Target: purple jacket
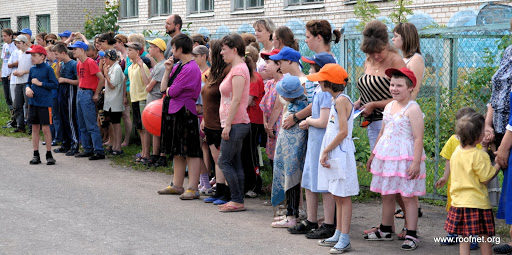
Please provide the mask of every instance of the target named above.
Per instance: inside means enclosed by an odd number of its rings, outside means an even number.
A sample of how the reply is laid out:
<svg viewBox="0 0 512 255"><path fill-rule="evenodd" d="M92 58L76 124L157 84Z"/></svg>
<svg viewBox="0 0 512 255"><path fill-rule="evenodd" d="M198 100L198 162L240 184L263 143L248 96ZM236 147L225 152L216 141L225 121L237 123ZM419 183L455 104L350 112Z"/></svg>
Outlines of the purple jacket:
<svg viewBox="0 0 512 255"><path fill-rule="evenodd" d="M196 62L193 60L183 66L180 72L175 79L171 85L168 91L168 95L171 99L169 103L169 108L168 113L172 114L178 112L184 105L191 112L197 116L196 106L196 102L199 96L201 89L201 72ZM175 65L170 75L170 78L177 69L178 65Z"/></svg>

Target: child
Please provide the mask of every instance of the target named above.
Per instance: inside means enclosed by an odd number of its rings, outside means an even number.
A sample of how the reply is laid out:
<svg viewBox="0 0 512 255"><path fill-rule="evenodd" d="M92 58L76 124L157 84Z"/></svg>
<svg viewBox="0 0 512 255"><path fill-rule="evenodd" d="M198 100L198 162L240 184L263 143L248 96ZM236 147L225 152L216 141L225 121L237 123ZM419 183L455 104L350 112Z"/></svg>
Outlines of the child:
<svg viewBox="0 0 512 255"><path fill-rule="evenodd" d="M436 183L436 188L442 188L447 182L447 198L446 211L449 212L451 205L452 198L451 200L450 187L451 187L449 178L450 174L450 160L453 154L453 153L460 144L460 142L456 135L452 135L446 143L443 148L440 154L445 160L445 168L443 177L439 179ZM476 113L476 111L469 107L465 107L458 110L456 114L456 121L460 120L462 117ZM478 248L478 243L472 241L471 248L474 249ZM448 245L457 243L453 238L454 242L448 242L440 243L443 245ZM457 235L450 234L446 237L457 237ZM482 145L477 144L477 149L482 149Z"/></svg>
<svg viewBox="0 0 512 255"><path fill-rule="evenodd" d="M123 100L124 86L124 74L118 62L118 57L117 52L113 49L108 49L105 53L103 72L106 81L105 94L103 109L107 118L112 125L113 129L112 145L113 155L122 155L123 153L121 149L122 135L120 122L124 108Z"/></svg>
<svg viewBox="0 0 512 255"><path fill-rule="evenodd" d="M77 109L76 104L78 80L77 75L77 62L69 57L68 50L64 43L59 43L52 47L52 50L57 60L57 76L59 83L59 96L60 115L62 128L63 140L61 147L54 150L57 153L65 153L66 156L73 156L78 153L79 146L78 137L78 126L76 113Z"/></svg>
<svg viewBox="0 0 512 255"><path fill-rule="evenodd" d="M301 185L305 190L307 207L307 219L287 230L292 234L306 234L306 238L317 239L323 239L331 237L335 232L334 216L335 212L335 204L334 197L326 189L322 190L318 189L318 168L322 142L328 122L329 112L332 105L332 97L330 93L322 91L321 86L315 86L312 98L312 103L303 110L295 114L297 119L301 119L305 118L304 116L298 117L304 112L305 116L311 116L300 122L300 127L308 130L308 140L306 156L302 178ZM301 57L303 61L310 63L310 74L316 73L326 64L331 63L335 63L335 59L331 54L325 53L320 53L311 58L307 58ZM318 227L318 201L320 193L322 194L324 218L323 224ZM318 81L314 83L318 85ZM312 84L313 82L307 81Z"/></svg>
<svg viewBox="0 0 512 255"><path fill-rule="evenodd" d="M75 155L78 158L87 157L91 160L105 159L104 149L102 145L102 139L97 122L97 118L95 102L97 102L104 83L104 77L95 61L86 56L86 52L89 46L85 43L77 40L73 45L67 47L72 50L74 55L79 61L77 65L77 69L79 84L79 89L77 93L77 118L79 123L80 133L80 137L84 151Z"/></svg>
<svg viewBox="0 0 512 255"><path fill-rule="evenodd" d="M2 59L1 76L5 99L10 111L11 117L13 116L13 103L12 96L10 92L10 87L9 78L11 75L12 70L8 66L9 60L13 52L17 49L14 43L13 38L13 31L9 28L5 28L1 30L2 35L2 39L4 43L2 47L1 58ZM10 127L14 126L12 120L7 123L6 127Z"/></svg>
<svg viewBox="0 0 512 255"><path fill-rule="evenodd" d="M15 75L13 74L17 69L19 57L22 52L21 51L18 44L14 41L18 34L19 33L14 33L13 36L13 43L15 46L15 50L12 52L10 57L8 61L7 67L11 69L10 79L9 84L10 82L10 92L12 103L13 108L11 111L11 121L10 125L12 129L17 127L15 111L15 91L17 80ZM7 127L9 126L8 124Z"/></svg>
<svg viewBox="0 0 512 255"><path fill-rule="evenodd" d="M52 142L52 146L55 146L63 141L62 134L61 122L59 104L58 92L59 88L52 90L53 103L52 110L52 120L53 124L50 125L50 129L52 134L53 141ZM57 76L57 61L54 54L51 49L51 45L43 48L47 51L46 59L46 63L54 70L56 78Z"/></svg>
<svg viewBox="0 0 512 255"><path fill-rule="evenodd" d="M419 243L417 236L418 207L415 196L425 195L426 190L425 184L426 170L424 161L425 155L423 148L423 134L424 128L423 115L418 104L412 100L411 94L416 84L416 78L411 70L404 68L398 69L389 68L384 73L391 78L390 91L394 100L386 105L382 127L375 147L367 163L367 168L373 175L370 190L382 194L382 221L378 231L369 233L365 236L365 240L393 240L391 233L392 229L395 200L395 194L401 194L406 208L407 228L405 240L401 248L405 250L415 250Z"/></svg>
<svg viewBox="0 0 512 255"><path fill-rule="evenodd" d="M142 72L145 72L146 77L149 77L149 69L148 67L139 56L139 52L142 48L141 44L137 42L131 42L127 44L128 50L128 56L133 64L128 69L128 74L130 82L130 96L133 113L133 124L138 131L141 139L142 152L140 157L136 159L137 163L147 164L149 157L149 150L150 142L145 134L146 132L143 128L141 115L146 105L147 95L146 86L144 85Z"/></svg>
<svg viewBox="0 0 512 255"><path fill-rule="evenodd" d="M321 154L319 160L321 166L318 166L318 189L326 190L333 195L336 202L337 216L337 227L333 236L325 240L319 241L319 245L324 246L334 246L330 251L331 254L342 253L351 249L349 234L352 210L351 196L359 194L359 188L355 158L355 147L352 139L353 117L353 104L347 95L346 96L343 92L347 84L348 76L347 72L340 66L336 64L327 64L322 67L318 73L307 76L308 80L313 81L319 81L322 91L330 93L334 102L331 107L328 120L326 131L321 144Z"/></svg>
<svg viewBox="0 0 512 255"><path fill-rule="evenodd" d="M16 77L15 95L14 108L14 112L16 120L17 125L17 129L10 132L15 133L25 133L25 116L27 113L24 108L26 101L26 95L25 88L28 82L28 75L31 67L33 66L31 62L30 55L25 54L30 48L31 44L28 38L24 35L19 35L15 40L16 45L20 51L17 66L17 70L13 71L12 75Z"/></svg>
<svg viewBox="0 0 512 255"><path fill-rule="evenodd" d="M488 237L494 236L495 232L494 217L488 195L487 184L490 180L496 176L500 168L499 164L492 166L488 154L475 146L482 141L485 135L484 128L485 121L483 116L479 114L473 113L462 117L457 123L456 128L456 133L460 141L460 145L454 152L450 160L450 174L451 184L450 191L452 199L450 208L444 228L448 233L460 235L464 237L479 237L484 238L481 244L481 254L491 254L491 249L492 243L486 241ZM470 242L460 242L460 254L469 254L470 250Z"/></svg>
<svg viewBox="0 0 512 255"><path fill-rule="evenodd" d="M29 121L32 125L32 139L34 154L33 159L29 162L31 165L40 164L39 145L39 131L41 127L45 138L47 152L46 155L47 165L54 165L56 162L51 153L51 144L52 138L49 126L52 122L51 108L53 104L52 95L52 90L57 88L58 84L54 71L49 65L45 63L46 51L41 45L33 45L31 49L25 52L27 54L31 54L31 61L34 66L30 70L28 78L29 82L26 86L26 94L29 99L29 103L31 108L29 114Z"/></svg>
<svg viewBox="0 0 512 255"><path fill-rule="evenodd" d="M277 206L286 198L287 211L286 216L283 220L273 222L271 226L277 228L288 228L296 225L299 214L299 208L301 188L300 185L306 149L307 137L307 131L300 129L298 125L295 125L289 129L280 129L277 141L274 159L273 174L272 197L272 205ZM283 115L286 116L297 112L303 109L308 105L306 96L304 94L304 90L298 77L287 75L276 85L276 90L280 95L279 99L284 101L285 108Z"/></svg>
<svg viewBox="0 0 512 255"><path fill-rule="evenodd" d="M260 53L261 57L265 60L265 74L272 79L268 80L265 85L265 94L261 100L260 107L263 113L263 120L265 131L267 134L266 152L272 166L273 164L274 154L277 138L281 124L282 110L283 106L279 100L277 100L277 93L275 89L276 84L282 79L283 75L280 70L279 64L275 61L269 59L269 56L274 55L280 52L276 49L269 53Z"/></svg>
<svg viewBox="0 0 512 255"><path fill-rule="evenodd" d="M161 82L165 69L164 63L165 59L163 55L166 49L166 43L161 39L157 38L151 41L148 41L149 45L149 55L157 60L157 64L152 69L149 77L146 76L146 72L141 72L144 83L146 87L146 92L148 92L146 102L148 104L154 101L162 98L162 93L160 92ZM148 132L146 132L146 137L148 146L151 138L153 146L151 155L147 166L153 166L158 160L165 161L165 155L161 160L160 153L160 136L153 136Z"/></svg>

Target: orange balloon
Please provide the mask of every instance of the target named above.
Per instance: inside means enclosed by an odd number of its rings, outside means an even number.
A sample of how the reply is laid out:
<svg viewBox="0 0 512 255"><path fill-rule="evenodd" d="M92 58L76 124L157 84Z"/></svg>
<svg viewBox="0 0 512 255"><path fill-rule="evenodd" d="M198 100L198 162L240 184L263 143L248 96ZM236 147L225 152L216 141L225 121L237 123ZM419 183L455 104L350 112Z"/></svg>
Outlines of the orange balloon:
<svg viewBox="0 0 512 255"><path fill-rule="evenodd" d="M161 136L161 121L162 115L163 99L159 99L152 102L145 107L142 114L142 122L144 127L147 131L153 135L157 136Z"/></svg>

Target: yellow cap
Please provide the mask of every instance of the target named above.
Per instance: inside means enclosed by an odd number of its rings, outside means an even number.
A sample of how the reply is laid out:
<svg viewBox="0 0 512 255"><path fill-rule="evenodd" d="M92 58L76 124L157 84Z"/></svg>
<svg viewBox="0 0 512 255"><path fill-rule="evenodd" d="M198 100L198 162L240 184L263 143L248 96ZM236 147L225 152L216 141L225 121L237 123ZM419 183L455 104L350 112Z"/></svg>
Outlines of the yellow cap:
<svg viewBox="0 0 512 255"><path fill-rule="evenodd" d="M148 41L147 42L151 44L156 45L161 51L165 51L167 46L164 40L160 39L161 38L156 38L156 39Z"/></svg>

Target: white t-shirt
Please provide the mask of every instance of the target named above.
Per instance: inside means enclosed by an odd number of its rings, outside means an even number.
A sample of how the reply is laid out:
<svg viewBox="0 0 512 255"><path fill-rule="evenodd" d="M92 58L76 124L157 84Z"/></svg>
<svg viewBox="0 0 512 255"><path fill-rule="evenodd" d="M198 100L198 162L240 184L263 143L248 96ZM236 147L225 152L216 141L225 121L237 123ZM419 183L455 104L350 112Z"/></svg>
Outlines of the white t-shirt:
<svg viewBox="0 0 512 255"><path fill-rule="evenodd" d="M9 43L11 44L4 43L2 49L1 57L3 61L1 73L1 77L7 77L11 74L11 70L12 69L8 68L8 63L11 56L13 52L17 50L16 45L15 47L14 42Z"/></svg>
<svg viewBox="0 0 512 255"><path fill-rule="evenodd" d="M29 70L33 65L31 61L31 54L26 54L26 52L20 51L20 53L18 63L18 70L22 71ZM17 84L25 83L29 82L28 81L29 74L28 73L17 77ZM28 48L27 51L31 49L29 48Z"/></svg>
<svg viewBox="0 0 512 255"><path fill-rule="evenodd" d="M111 66L108 73L111 83L115 88L113 89L107 84L105 85L105 89L104 110L107 111L111 110L113 112L120 112L124 111L123 97L124 89L124 74L118 62L115 62L113 66Z"/></svg>
<svg viewBox="0 0 512 255"><path fill-rule="evenodd" d="M9 59L8 64L11 64L19 60L19 56L21 53L21 51L20 50L16 48L17 49L13 52L12 53L10 58ZM17 81L17 76L11 75L10 84L15 85ZM12 69L11 67L11 73L17 70L17 67L13 67Z"/></svg>

